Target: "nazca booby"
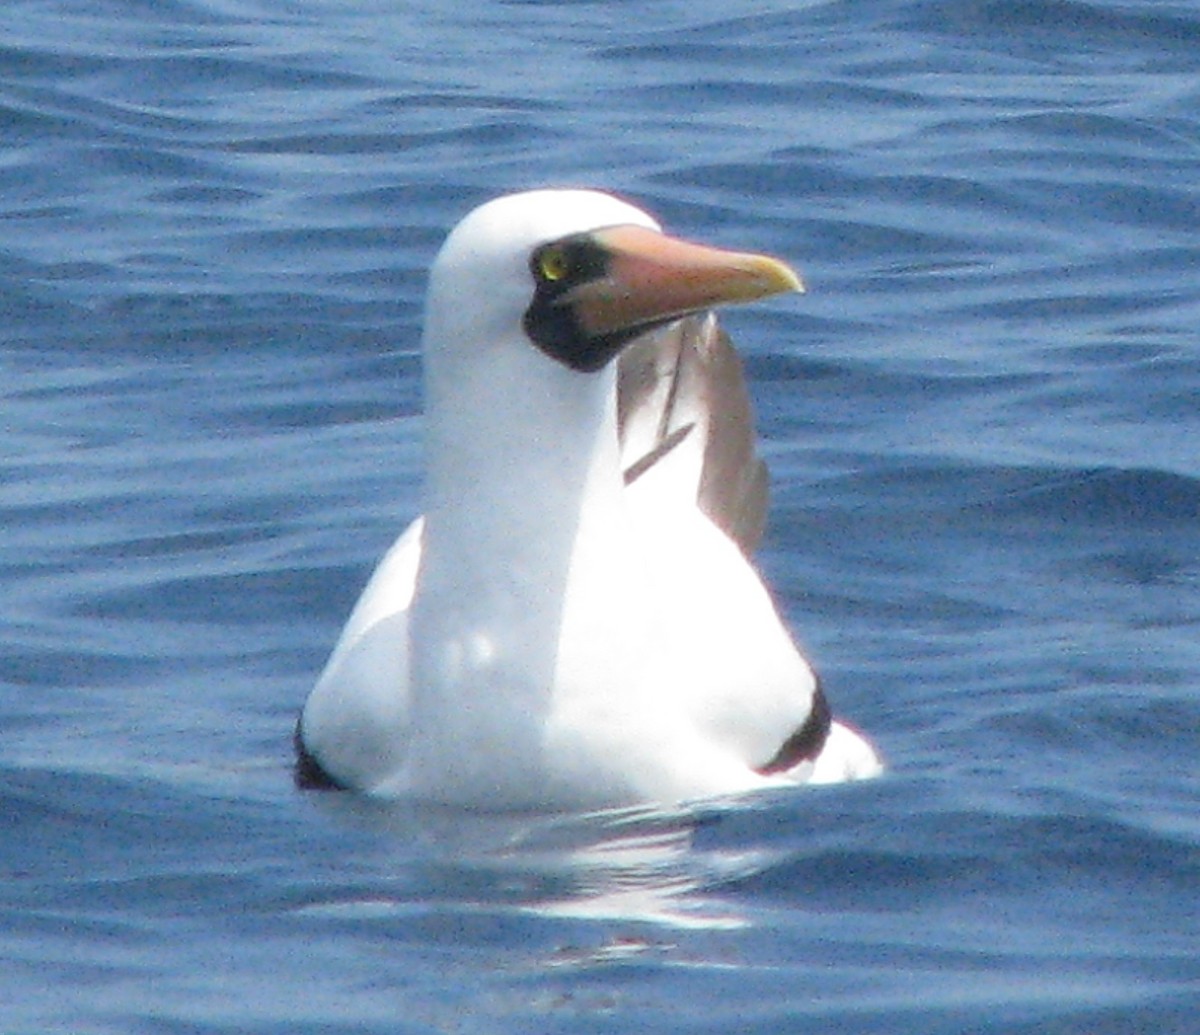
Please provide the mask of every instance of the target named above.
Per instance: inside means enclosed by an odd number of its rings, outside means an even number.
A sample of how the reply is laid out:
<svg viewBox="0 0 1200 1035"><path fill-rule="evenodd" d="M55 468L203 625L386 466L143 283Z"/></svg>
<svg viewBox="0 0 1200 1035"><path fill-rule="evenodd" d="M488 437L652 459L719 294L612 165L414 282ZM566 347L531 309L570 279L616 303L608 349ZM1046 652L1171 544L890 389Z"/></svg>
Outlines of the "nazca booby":
<svg viewBox="0 0 1200 1035"><path fill-rule="evenodd" d="M609 194L587 190L538 190L498 198L472 211L450 234L431 268L423 333L428 469L424 514L410 525L378 565L304 708L297 728L298 780L304 786L333 786L480 808L583 807L699 799L787 783L826 782L875 775L881 764L867 740L832 718L817 679L795 645L749 556L763 530L766 470L754 450L752 416L739 360L708 309L803 288L793 271L773 258L714 249L668 237L648 214Z"/></svg>

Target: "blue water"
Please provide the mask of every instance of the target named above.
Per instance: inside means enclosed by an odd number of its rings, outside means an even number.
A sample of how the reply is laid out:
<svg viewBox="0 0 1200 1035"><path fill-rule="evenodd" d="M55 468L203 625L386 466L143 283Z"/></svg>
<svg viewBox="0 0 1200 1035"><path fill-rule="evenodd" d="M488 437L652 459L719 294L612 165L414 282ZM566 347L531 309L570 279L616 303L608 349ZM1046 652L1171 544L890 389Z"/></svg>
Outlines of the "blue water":
<svg viewBox="0 0 1200 1035"><path fill-rule="evenodd" d="M0 14L0 1021L4 1033L970 1033L1103 1035L1200 1032L1200 3L1150 0L803 0L644 2L434 4L375 0L8 0ZM641 199L680 234L785 254L804 270L811 293L731 313L726 321L747 356L775 487L763 564L839 710L875 735L891 766L881 781L715 804L694 814L510 817L392 809L292 788L290 734L296 713L375 559L420 505L419 330L424 273L444 231L474 203L509 188L546 183L600 184Z"/></svg>

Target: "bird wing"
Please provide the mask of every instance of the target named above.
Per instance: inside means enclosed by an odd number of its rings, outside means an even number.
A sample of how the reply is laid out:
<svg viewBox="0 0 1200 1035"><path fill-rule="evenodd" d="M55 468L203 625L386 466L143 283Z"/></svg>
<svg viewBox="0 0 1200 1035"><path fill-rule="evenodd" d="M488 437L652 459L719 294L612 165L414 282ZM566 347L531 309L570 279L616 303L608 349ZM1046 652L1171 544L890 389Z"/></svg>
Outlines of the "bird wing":
<svg viewBox="0 0 1200 1035"><path fill-rule="evenodd" d="M661 479L676 494L689 494L690 499L749 556L760 542L766 521L769 481L766 465L757 454L753 413L740 358L713 313L687 317L642 337L628 347L619 360L618 417L626 484L645 478Z"/></svg>
<svg viewBox="0 0 1200 1035"><path fill-rule="evenodd" d="M370 790L382 775L396 771L406 746L409 725L408 614L416 583L422 549L423 519L418 518L408 527L381 560L347 622L335 648L306 703L295 735L298 752L296 779L301 787L356 787Z"/></svg>

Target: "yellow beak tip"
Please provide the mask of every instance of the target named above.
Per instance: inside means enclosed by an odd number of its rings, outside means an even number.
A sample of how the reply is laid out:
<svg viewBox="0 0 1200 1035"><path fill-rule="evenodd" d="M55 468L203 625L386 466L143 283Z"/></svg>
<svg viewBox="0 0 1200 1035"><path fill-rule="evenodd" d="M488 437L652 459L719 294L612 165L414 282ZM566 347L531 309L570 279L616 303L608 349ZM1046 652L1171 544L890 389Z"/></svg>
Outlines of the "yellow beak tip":
<svg viewBox="0 0 1200 1035"><path fill-rule="evenodd" d="M801 277L787 264L779 260L764 256L756 257L764 275L765 283L769 294L793 292L798 293L805 293L806 287Z"/></svg>

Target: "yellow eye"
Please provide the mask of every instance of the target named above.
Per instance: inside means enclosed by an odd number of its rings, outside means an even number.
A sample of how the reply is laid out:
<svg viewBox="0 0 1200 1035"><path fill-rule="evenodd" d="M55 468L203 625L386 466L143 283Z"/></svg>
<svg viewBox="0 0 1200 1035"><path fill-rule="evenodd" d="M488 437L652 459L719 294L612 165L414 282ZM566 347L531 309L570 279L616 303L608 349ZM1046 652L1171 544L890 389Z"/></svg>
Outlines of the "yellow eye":
<svg viewBox="0 0 1200 1035"><path fill-rule="evenodd" d="M553 282L561 280L567 276L570 271L570 263L566 252L563 248L551 246L543 250L539 257L539 270L542 278L547 281Z"/></svg>

